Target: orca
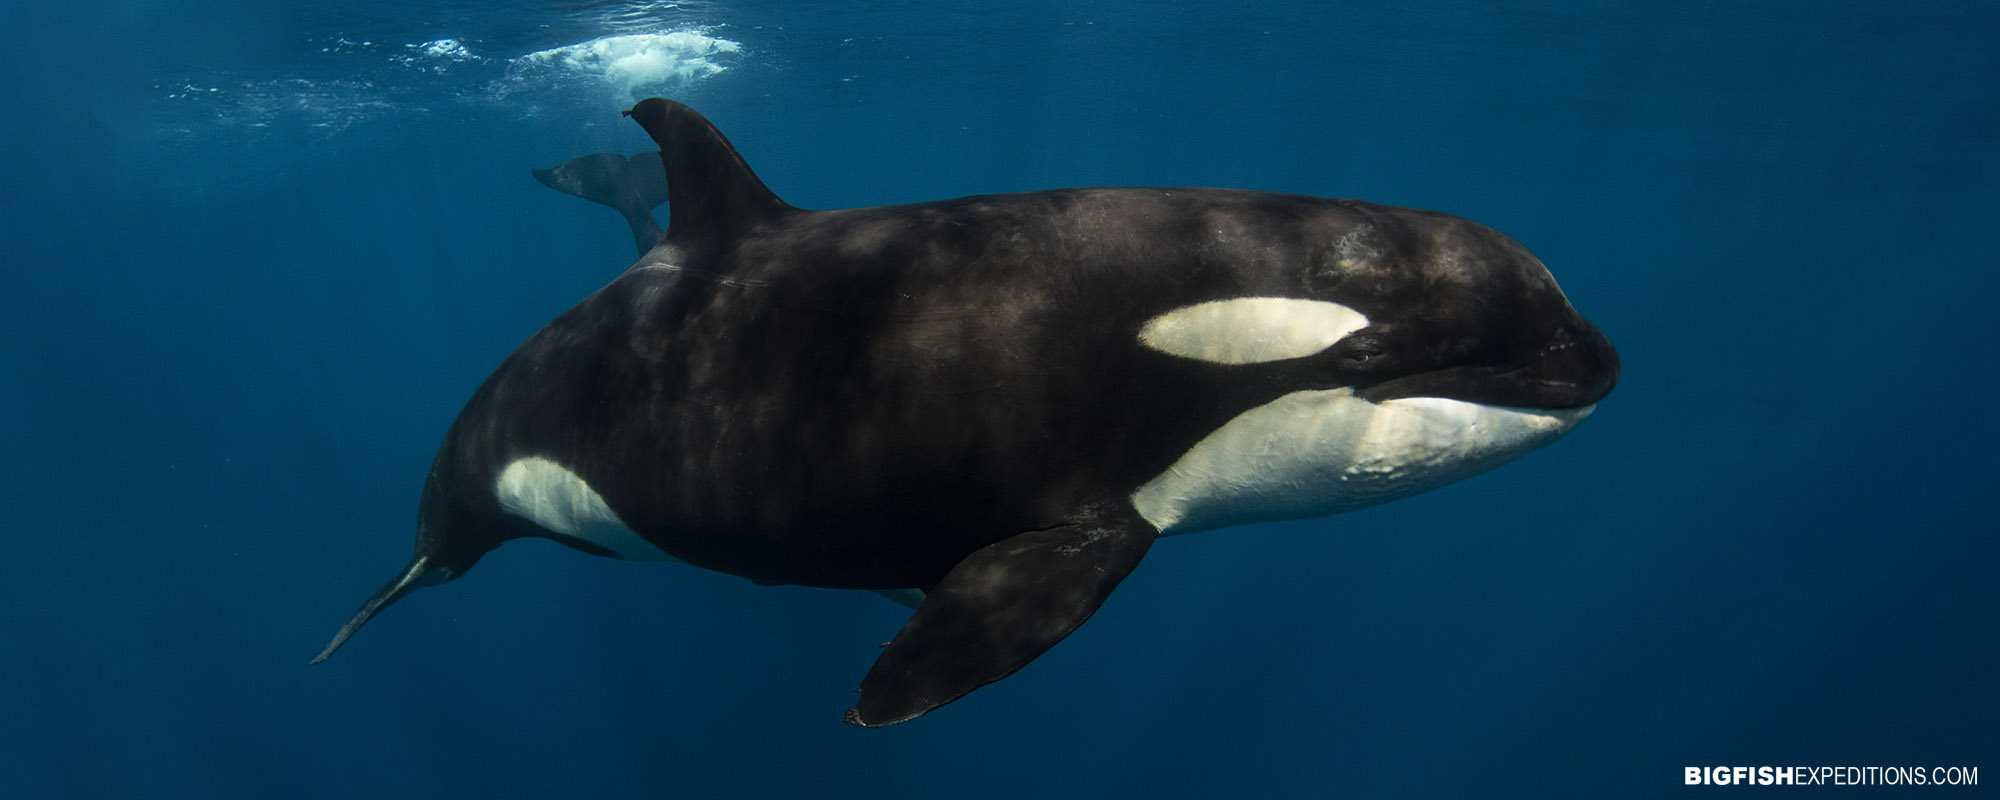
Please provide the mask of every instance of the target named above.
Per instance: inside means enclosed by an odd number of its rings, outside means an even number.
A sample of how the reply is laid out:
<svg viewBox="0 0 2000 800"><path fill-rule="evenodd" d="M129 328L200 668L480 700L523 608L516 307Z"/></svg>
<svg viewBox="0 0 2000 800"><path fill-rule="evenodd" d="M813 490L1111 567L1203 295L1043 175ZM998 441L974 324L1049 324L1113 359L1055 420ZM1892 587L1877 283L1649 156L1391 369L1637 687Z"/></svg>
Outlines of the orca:
<svg viewBox="0 0 2000 800"><path fill-rule="evenodd" d="M780 201L710 122L687 106L655 97L627 111L660 147L660 159L572 165L567 189L625 212L643 253L638 262L528 338L479 386L448 430L422 487L413 559L345 624L313 663L326 659L372 617L416 588L455 580L503 541L541 536L599 556L681 562L758 582L879 591L917 604L862 680L848 723L877 727L909 720L1018 670L1086 621L1162 535L1335 514L1423 492L1480 473L1558 439L1584 419L1616 384L1620 361L1606 337L1574 309L1540 260L1508 236L1454 215L1357 201L1218 188L1074 188L868 208L805 211ZM669 223L654 235L647 188L632 183L633 163L663 178Z"/></svg>
<svg viewBox="0 0 2000 800"><path fill-rule="evenodd" d="M639 255L643 257L666 233L652 213L653 208L667 201L666 179L658 152L650 152L629 157L614 153L600 153L574 158L547 170L532 170L533 177L546 186L612 207L625 218L631 230Z"/></svg>

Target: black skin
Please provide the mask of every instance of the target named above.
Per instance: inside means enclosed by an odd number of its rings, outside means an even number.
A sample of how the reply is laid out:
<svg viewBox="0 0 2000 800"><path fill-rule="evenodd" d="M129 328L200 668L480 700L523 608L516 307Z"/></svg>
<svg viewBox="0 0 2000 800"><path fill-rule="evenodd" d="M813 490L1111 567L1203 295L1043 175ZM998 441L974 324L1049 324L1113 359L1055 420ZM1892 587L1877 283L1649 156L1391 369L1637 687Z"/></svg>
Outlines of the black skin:
<svg viewBox="0 0 2000 800"><path fill-rule="evenodd" d="M418 583L451 580L507 538L556 535L499 511L491 492L499 470L519 457L545 456L579 474L638 534L684 562L766 583L861 589L922 588L931 594L868 675L850 723L875 726L906 720L1017 669L1084 621L1137 562L1158 532L1131 508L1129 494L1230 418L1292 391L1350 386L1368 400L1427 395L1538 409L1594 404L1616 383L1617 359L1607 340L1568 304L1538 260L1509 238L1456 216L1352 201L1222 189L1092 188L977 197L902 206L826 211L795 210L770 193L705 118L672 101L647 100L630 112L662 147L671 215L665 236L638 264L534 334L483 383L445 436L419 509L418 560L336 639ZM1362 311L1373 323L1322 354L1257 365L1219 365L1158 353L1136 343L1146 320L1194 303L1253 295L1328 300Z"/></svg>

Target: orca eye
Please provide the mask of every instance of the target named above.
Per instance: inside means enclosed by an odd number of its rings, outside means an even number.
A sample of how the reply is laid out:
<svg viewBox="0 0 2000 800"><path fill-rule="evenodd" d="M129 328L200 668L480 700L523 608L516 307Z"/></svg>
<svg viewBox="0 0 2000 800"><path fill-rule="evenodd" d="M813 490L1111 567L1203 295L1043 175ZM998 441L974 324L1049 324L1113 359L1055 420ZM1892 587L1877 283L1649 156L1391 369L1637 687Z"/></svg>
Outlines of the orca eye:
<svg viewBox="0 0 2000 800"><path fill-rule="evenodd" d="M1346 367L1378 366L1388 355L1379 334L1355 334L1339 342L1334 349L1337 356Z"/></svg>

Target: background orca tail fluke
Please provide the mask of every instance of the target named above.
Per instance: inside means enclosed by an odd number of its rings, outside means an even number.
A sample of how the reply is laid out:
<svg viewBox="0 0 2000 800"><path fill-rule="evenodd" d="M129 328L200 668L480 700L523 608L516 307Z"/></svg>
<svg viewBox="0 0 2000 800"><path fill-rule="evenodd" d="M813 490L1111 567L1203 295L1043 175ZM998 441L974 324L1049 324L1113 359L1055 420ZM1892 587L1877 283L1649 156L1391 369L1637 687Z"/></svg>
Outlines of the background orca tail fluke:
<svg viewBox="0 0 2000 800"><path fill-rule="evenodd" d="M417 588L442 582L445 578L433 569L432 558L420 554L411 560L401 573L378 591L347 621L319 654L308 663L317 664L329 658L368 621L376 614L394 603Z"/></svg>
<svg viewBox="0 0 2000 800"><path fill-rule="evenodd" d="M653 215L651 209L667 200L667 184L659 153L649 152L629 157L615 153L599 153L573 158L549 169L532 170L535 179L548 187L614 208L624 216L631 229L638 252L643 256L665 236L665 230Z"/></svg>

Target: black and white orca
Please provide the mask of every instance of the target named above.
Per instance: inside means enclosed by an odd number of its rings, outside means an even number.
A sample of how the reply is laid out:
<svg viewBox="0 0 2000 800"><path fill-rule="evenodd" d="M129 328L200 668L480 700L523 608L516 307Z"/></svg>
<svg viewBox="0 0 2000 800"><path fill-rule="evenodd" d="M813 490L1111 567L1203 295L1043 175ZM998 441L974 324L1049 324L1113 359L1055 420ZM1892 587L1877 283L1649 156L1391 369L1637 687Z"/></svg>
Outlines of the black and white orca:
<svg viewBox="0 0 2000 800"><path fill-rule="evenodd" d="M1485 471L1564 436L1614 387L1619 361L1605 336L1573 308L1543 265L1512 238L1454 215L1347 200L1210 188L1082 188L817 212L782 203L707 120L682 104L650 98L628 112L660 146L670 221L634 266L532 335L483 382L449 429L423 486L413 560L342 628L315 661L325 659L373 615L417 587L452 581L505 540L542 536L600 556L681 562L766 583L875 590L921 601L865 677L849 722L870 727L906 721L1016 671L1086 621L1161 535L1335 514L1419 493ZM573 191L622 209L644 247L645 189L619 188L609 161Z"/></svg>

